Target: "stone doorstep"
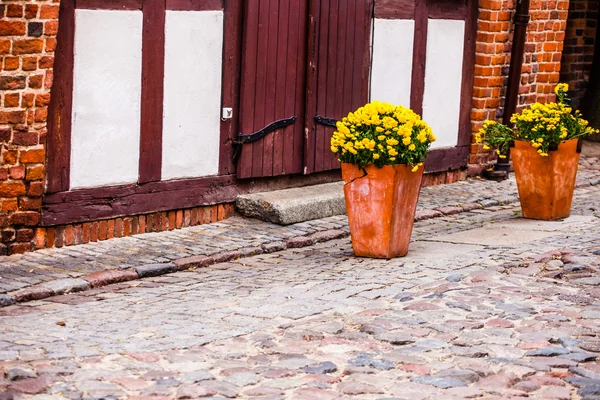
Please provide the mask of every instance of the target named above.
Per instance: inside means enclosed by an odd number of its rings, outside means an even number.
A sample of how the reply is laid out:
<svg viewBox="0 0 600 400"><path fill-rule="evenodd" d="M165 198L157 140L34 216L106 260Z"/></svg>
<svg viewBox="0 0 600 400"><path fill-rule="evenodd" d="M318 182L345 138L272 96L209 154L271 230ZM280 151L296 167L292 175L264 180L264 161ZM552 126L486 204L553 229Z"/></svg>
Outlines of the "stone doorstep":
<svg viewBox="0 0 600 400"><path fill-rule="evenodd" d="M77 278L58 279L0 295L0 308L28 301L40 300L54 296L78 292L117 283L163 275L180 271L207 267L216 264L261 254L281 251L291 248L300 248L327 241L348 237L349 234L341 230L327 230L304 236L293 237L281 242L267 243L255 248L244 248L227 252L182 258L169 263L147 264L128 269L117 269L100 271ZM286 198L291 201L285 212L274 219L287 220L294 207L306 207L303 215L314 215L316 219L345 213L345 205L343 197L343 182L337 182L332 184L317 185L307 188L299 188L242 196L235 202L245 204L254 203L248 209L256 209L256 204L269 198L284 202ZM509 199L495 200L484 200L477 203L469 203L454 207L448 206L430 210L418 210L415 216L415 221L436 218L468 211L517 202L517 196ZM319 206L304 206L310 198L310 193L317 193ZM584 187L597 184L591 181L578 184L576 187ZM337 214L327 214L340 209L340 202L344 204L344 211ZM299 196L303 193L309 193L302 198L292 201L294 196ZM323 202L330 204L329 208L322 206ZM287 192L283 195L276 194L277 192ZM269 212L273 213L275 208L271 207Z"/></svg>
<svg viewBox="0 0 600 400"><path fill-rule="evenodd" d="M236 205L238 212L247 217L259 219L281 225L287 225L339 215L346 214L345 202L343 191L344 183L340 182L329 183L310 186L237 196Z"/></svg>

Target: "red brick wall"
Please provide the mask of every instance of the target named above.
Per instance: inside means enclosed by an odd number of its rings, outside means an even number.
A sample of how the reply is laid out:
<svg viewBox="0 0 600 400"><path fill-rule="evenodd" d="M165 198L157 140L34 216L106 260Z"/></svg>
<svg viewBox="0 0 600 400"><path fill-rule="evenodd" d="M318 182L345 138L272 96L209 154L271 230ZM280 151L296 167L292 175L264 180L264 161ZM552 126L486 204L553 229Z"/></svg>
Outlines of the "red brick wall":
<svg viewBox="0 0 600 400"><path fill-rule="evenodd" d="M571 0L569 7L569 15L567 23L565 42L562 59L560 76L562 81L570 84L570 96L573 101L573 106L578 106L588 84L590 75L594 51L599 4L599 0Z"/></svg>
<svg viewBox="0 0 600 400"><path fill-rule="evenodd" d="M512 21L516 4L514 0L479 0L480 8L476 49L476 59L472 116L473 134L479 130L486 119L501 120L502 116L512 41L513 26ZM554 100L553 86L558 83L562 51L569 5L569 0L531 0L530 9L531 20L528 26L519 100L519 109L536 101L545 102ZM485 168L491 167L495 157L493 153L483 150L483 146L472 143L468 170L470 175L478 175Z"/></svg>
<svg viewBox="0 0 600 400"><path fill-rule="evenodd" d="M0 227L1 234L0 254L24 252L33 248L34 230L39 221L45 174L45 152L44 148L46 131L47 107L49 102L58 20L59 0L47 0L45 1L4 1L0 6L0 55L1 59L0 94Z"/></svg>
<svg viewBox="0 0 600 400"><path fill-rule="evenodd" d="M186 209L117 218L44 228L37 228L34 242L37 249L43 248L60 247L100 241L121 237L152 232L158 232L177 229L220 221L230 217L234 214L235 208L233 203L223 204Z"/></svg>

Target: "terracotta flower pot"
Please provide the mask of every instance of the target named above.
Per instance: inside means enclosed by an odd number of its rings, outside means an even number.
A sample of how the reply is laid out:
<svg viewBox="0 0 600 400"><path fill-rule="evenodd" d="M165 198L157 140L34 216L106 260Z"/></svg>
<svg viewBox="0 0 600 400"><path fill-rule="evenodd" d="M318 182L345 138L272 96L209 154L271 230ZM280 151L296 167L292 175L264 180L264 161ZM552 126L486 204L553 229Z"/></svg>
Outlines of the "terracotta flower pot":
<svg viewBox="0 0 600 400"><path fill-rule="evenodd" d="M511 152L519 194L523 217L527 218L545 220L555 220L569 217L580 155L577 150L577 140L568 140L558 145L558 150L550 151L548 156L544 157L540 156L535 148L526 141L515 141L515 146Z"/></svg>
<svg viewBox="0 0 600 400"><path fill-rule="evenodd" d="M353 249L356 256L378 258L390 258L407 255L408 251L423 173L422 165L415 173L411 171L411 167L404 165L391 166L387 165L380 169L373 165L367 166L364 171L355 165L342 163L342 178L346 183L344 189Z"/></svg>

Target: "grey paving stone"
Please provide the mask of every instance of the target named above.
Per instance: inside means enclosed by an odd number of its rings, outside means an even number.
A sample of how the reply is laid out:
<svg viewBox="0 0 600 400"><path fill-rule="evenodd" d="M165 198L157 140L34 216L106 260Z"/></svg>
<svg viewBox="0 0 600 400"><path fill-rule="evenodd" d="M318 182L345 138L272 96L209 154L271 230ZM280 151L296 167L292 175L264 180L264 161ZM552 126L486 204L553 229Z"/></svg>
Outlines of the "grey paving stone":
<svg viewBox="0 0 600 400"><path fill-rule="evenodd" d="M569 350L561 347L545 347L547 348L543 348L535 350L528 351L525 355L527 356L548 357L558 356L568 354L571 352Z"/></svg>
<svg viewBox="0 0 600 400"><path fill-rule="evenodd" d="M438 377L432 376L419 376L411 379L412 382L424 384L433 386L444 389L456 387L468 386L464 382L451 378Z"/></svg>
<svg viewBox="0 0 600 400"><path fill-rule="evenodd" d="M4 294L0 294L0 307L5 307L14 304L14 302L12 298L8 295Z"/></svg>
<svg viewBox="0 0 600 400"><path fill-rule="evenodd" d="M175 272L177 270L177 266L172 263L164 263L160 264L151 264L139 266L135 268L135 269L141 279L142 278L151 277L163 275L169 273Z"/></svg>
<svg viewBox="0 0 600 400"><path fill-rule="evenodd" d="M304 372L312 374L327 374L332 373L337 371L337 366L333 363L329 361L328 361L321 363L309 366L309 367L304 368Z"/></svg>
<svg viewBox="0 0 600 400"><path fill-rule="evenodd" d="M82 291L90 289L91 287L90 283L83 279L69 278L64 279L54 280L42 284L42 286L49 289L56 295L62 294Z"/></svg>

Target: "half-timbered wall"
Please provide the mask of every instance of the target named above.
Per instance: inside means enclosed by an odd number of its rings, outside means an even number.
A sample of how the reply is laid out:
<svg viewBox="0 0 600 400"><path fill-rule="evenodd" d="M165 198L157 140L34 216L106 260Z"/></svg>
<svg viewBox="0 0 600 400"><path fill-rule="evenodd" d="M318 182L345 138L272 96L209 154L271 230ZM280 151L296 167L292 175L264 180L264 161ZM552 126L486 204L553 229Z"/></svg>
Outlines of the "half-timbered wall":
<svg viewBox="0 0 600 400"><path fill-rule="evenodd" d="M391 19L375 18L374 23L373 46L373 58L371 72L371 99L398 104L410 107L413 60L413 50L415 26L414 19Z"/></svg>
<svg viewBox="0 0 600 400"><path fill-rule="evenodd" d="M74 51L70 163L70 189L102 186L138 182L140 132L141 86L142 28L142 11L89 10L77 9L75 13Z"/></svg>
<svg viewBox="0 0 600 400"><path fill-rule="evenodd" d="M463 82L464 47L465 35L465 21L461 20L432 19L428 20L427 35L425 74L422 117L431 127L438 140L432 144L432 148L454 147L459 144L460 125L461 89L463 84L471 85L471 82Z"/></svg>
<svg viewBox="0 0 600 400"><path fill-rule="evenodd" d="M114 9L98 9L98 3L76 2L73 41L73 81L68 184L60 189L75 189L214 175L218 174L219 160L222 57L224 29L223 10L164 10L165 4L181 9L179 2L161 3L150 1L146 9L119 9L119 2L105 4L101 7ZM154 16L162 12L160 19Z"/></svg>
<svg viewBox="0 0 600 400"><path fill-rule="evenodd" d="M219 148L223 30L223 11L166 11L165 48L164 110L162 144L162 180L217 175L219 166Z"/></svg>
<svg viewBox="0 0 600 400"><path fill-rule="evenodd" d="M437 137L425 165L428 172L460 168L466 165L469 151L471 131L469 116L472 93L475 44L474 39L477 15L476 3L464 0L379 0L375 2L372 42L373 47L370 92L372 100L380 100L411 107L416 112L430 125Z"/></svg>

